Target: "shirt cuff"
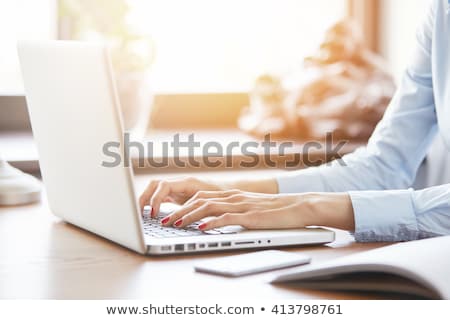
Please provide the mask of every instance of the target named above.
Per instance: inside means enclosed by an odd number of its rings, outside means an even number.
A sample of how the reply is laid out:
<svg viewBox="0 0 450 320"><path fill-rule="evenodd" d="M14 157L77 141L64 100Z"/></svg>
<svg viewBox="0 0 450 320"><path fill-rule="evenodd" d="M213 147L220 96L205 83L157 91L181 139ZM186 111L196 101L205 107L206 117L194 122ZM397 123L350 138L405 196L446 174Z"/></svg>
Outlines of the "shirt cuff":
<svg viewBox="0 0 450 320"><path fill-rule="evenodd" d="M277 180L279 193L294 193L317 192L326 192L325 187L323 183L319 167L311 167L311 168L293 171L293 172L283 174L276 177Z"/></svg>
<svg viewBox="0 0 450 320"><path fill-rule="evenodd" d="M355 222L355 241L362 242L387 241L387 242L417 240L419 236L418 226L412 199L412 190L391 190L387 191L353 191L349 192L353 207Z"/></svg>

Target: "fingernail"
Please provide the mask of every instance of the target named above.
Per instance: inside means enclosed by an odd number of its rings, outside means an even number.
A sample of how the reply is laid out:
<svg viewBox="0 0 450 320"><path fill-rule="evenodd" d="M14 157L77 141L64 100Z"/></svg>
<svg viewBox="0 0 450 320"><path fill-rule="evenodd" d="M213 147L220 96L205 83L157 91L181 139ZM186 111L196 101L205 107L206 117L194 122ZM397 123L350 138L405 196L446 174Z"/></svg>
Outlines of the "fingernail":
<svg viewBox="0 0 450 320"><path fill-rule="evenodd" d="M178 220L173 224L177 227L180 226L182 223L182 219L178 219L180 220Z"/></svg>
<svg viewBox="0 0 450 320"><path fill-rule="evenodd" d="M161 220L161 224L166 224L170 219L170 217L165 217L165 218Z"/></svg>
<svg viewBox="0 0 450 320"><path fill-rule="evenodd" d="M204 230L206 228L207 224L208 223L203 223L198 226L198 227L200 230Z"/></svg>

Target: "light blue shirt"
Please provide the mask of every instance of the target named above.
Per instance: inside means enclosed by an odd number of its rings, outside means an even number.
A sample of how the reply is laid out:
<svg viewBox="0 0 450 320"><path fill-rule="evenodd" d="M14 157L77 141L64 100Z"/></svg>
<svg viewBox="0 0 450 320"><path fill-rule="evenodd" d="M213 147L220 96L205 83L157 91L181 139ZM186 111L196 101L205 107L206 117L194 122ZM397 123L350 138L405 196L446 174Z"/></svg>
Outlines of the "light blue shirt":
<svg viewBox="0 0 450 320"><path fill-rule="evenodd" d="M353 205L355 221L355 240L360 241L403 241L450 234L450 183L421 190L406 189L411 186L419 166L425 157L428 149L436 134L440 134L450 151L450 23L449 0L432 0L430 8L417 32L417 39L415 49L408 58L410 61L398 90L383 118L375 130L366 147L344 157L345 166L336 161L330 164L293 172L277 177L280 193L323 192L348 192Z"/></svg>

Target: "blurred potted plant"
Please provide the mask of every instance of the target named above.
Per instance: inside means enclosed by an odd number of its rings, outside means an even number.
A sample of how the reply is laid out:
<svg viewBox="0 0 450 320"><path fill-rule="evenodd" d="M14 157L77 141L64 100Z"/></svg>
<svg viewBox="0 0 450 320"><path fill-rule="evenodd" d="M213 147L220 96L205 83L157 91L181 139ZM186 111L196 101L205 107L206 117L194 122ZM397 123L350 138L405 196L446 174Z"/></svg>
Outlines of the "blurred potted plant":
<svg viewBox="0 0 450 320"><path fill-rule="evenodd" d="M151 37L138 31L127 21L130 11L129 0L59 0L58 4L59 18L59 39L94 41L105 41L109 44L112 63L116 77L117 88L122 108L125 130L132 131L145 131L148 124L153 96L149 81L149 71L154 59L155 47Z"/></svg>

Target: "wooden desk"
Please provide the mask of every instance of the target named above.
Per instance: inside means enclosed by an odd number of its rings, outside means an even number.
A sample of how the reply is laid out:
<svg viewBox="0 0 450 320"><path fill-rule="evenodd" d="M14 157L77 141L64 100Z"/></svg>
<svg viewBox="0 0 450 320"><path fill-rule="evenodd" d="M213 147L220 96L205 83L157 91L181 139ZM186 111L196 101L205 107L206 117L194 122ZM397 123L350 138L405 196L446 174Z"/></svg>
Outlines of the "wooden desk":
<svg viewBox="0 0 450 320"><path fill-rule="evenodd" d="M213 257L235 254L237 252L165 257L145 257L63 222L52 215L45 201L39 204L17 207L0 207L0 298L94 299L151 298L227 298L246 297L272 299L292 298L297 299L324 298L338 299L371 298L387 298L384 296L322 292L270 285L266 281L281 271L233 279L197 273L192 270L195 262ZM384 244L356 244L347 232L338 231L336 242L327 245L292 248L286 250L303 252L312 256L314 263L349 254L382 246ZM142 190L150 177L142 175L136 177L137 190ZM252 172L239 172L240 177L246 174L266 174L268 171ZM217 177L225 173L214 172Z"/></svg>

